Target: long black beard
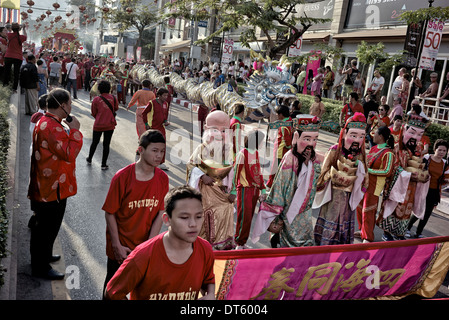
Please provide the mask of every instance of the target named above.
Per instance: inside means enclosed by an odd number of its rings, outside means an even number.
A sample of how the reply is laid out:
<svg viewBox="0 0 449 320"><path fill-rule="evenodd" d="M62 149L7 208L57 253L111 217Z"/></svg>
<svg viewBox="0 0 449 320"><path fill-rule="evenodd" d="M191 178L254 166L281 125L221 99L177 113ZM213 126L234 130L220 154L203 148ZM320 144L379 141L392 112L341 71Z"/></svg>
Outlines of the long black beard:
<svg viewBox="0 0 449 320"><path fill-rule="evenodd" d="M405 143L405 147L413 153L415 152L417 146L417 142L416 139L410 138L406 144ZM412 141L416 142L413 144L409 143Z"/></svg>
<svg viewBox="0 0 449 320"><path fill-rule="evenodd" d="M361 148L353 143L349 149L346 149L343 145L342 150L346 158L351 154L354 156L360 153L361 152Z"/></svg>
<svg viewBox="0 0 449 320"><path fill-rule="evenodd" d="M305 161L306 159L303 153L299 153L297 150L297 144L293 145L292 152L294 156L298 159L298 166L296 174L299 175L302 165ZM311 147L307 147L303 152L310 148L311 152L311 156L310 159L314 159L316 154L314 149Z"/></svg>

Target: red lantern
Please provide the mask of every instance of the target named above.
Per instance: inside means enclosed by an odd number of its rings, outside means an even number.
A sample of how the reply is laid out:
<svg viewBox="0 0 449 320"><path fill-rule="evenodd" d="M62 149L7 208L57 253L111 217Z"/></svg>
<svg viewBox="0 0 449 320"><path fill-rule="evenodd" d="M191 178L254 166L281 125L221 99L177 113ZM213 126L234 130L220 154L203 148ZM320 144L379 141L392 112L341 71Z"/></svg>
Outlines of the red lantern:
<svg viewBox="0 0 449 320"><path fill-rule="evenodd" d="M34 5L35 4L34 1L30 0L28 0L27 3L30 7Z"/></svg>
<svg viewBox="0 0 449 320"><path fill-rule="evenodd" d="M79 6L79 10L82 12L83 12L87 9L86 8L84 5L80 5L82 6Z"/></svg>
<svg viewBox="0 0 449 320"><path fill-rule="evenodd" d="M78 49L83 50L84 48L82 46Z"/></svg>
<svg viewBox="0 0 449 320"><path fill-rule="evenodd" d="M88 14L84 14L84 18L86 19L90 16Z"/></svg>
<svg viewBox="0 0 449 320"><path fill-rule="evenodd" d="M32 9L28 9L27 11L29 14L33 13L33 10Z"/></svg>
<svg viewBox="0 0 449 320"><path fill-rule="evenodd" d="M46 13L49 17L50 16L52 12L49 10L47 10Z"/></svg>
<svg viewBox="0 0 449 320"><path fill-rule="evenodd" d="M62 18L61 16L56 16L58 17L55 17L54 21L55 19L55 22L59 22Z"/></svg>
<svg viewBox="0 0 449 320"><path fill-rule="evenodd" d="M96 18L92 18L91 21L94 22L98 20Z"/></svg>
<svg viewBox="0 0 449 320"><path fill-rule="evenodd" d="M55 8L56 11L60 6L57 2L56 2L51 5Z"/></svg>
<svg viewBox="0 0 449 320"><path fill-rule="evenodd" d="M104 13L108 13L110 9L107 7L106 7L102 8L102 9Z"/></svg>
<svg viewBox="0 0 449 320"><path fill-rule="evenodd" d="M73 13L67 12L66 15L68 17L70 17L72 14Z"/></svg>
<svg viewBox="0 0 449 320"><path fill-rule="evenodd" d="M40 16L42 21L43 20L44 20L46 16L47 15L43 14Z"/></svg>

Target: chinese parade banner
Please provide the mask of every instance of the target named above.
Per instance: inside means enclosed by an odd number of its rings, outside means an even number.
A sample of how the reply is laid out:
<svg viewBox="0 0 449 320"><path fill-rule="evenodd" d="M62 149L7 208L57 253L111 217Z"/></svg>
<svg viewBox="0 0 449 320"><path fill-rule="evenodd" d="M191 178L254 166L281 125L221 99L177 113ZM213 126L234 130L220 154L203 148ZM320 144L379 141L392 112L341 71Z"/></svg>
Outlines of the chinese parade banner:
<svg viewBox="0 0 449 320"><path fill-rule="evenodd" d="M399 299L411 294L416 294L431 299L440 287L449 269L449 237L435 237L422 239L361 244L292 248L262 249L250 249L230 251L215 251L216 296L218 300L339 300L382 299Z"/></svg>

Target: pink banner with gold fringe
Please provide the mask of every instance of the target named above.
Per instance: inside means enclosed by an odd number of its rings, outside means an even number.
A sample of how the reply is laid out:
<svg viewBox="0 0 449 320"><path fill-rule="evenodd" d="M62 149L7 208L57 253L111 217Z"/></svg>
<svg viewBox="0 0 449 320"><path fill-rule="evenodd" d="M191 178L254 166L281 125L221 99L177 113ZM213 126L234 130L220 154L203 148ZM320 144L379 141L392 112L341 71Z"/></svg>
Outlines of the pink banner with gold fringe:
<svg viewBox="0 0 449 320"><path fill-rule="evenodd" d="M220 300L340 300L363 299L397 299L412 294L417 294L430 299L435 295L449 270L449 237L435 237L423 239L363 244L294 248L264 249L255 249L215 252L216 297Z"/></svg>

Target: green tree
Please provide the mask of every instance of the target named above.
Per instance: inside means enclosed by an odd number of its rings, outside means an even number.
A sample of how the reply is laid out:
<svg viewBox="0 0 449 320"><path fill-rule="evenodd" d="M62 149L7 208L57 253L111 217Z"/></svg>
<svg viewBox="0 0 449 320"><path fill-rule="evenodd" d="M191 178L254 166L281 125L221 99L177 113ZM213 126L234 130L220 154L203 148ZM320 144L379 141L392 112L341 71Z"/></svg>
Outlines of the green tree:
<svg viewBox="0 0 449 320"><path fill-rule="evenodd" d="M283 52L305 33L309 28L315 24L324 23L331 21L330 19L312 18L308 17L305 13L301 16L296 13L295 7L306 2L302 0L231 0L227 1L215 0L201 0L193 2L190 0L178 0L174 2L165 4L169 12L163 16L163 20L170 17L179 18L183 18L188 21L192 20L195 21L206 20L215 15L221 25L216 30L204 39L196 41L197 44L203 44L208 42L212 37L221 36L223 32L227 32L236 29L243 28L239 40L244 46L249 48L249 43L257 40L256 29L261 30L263 36L267 38L268 49L266 55L273 59L279 52ZM284 40L280 41L276 41L276 35L280 35L284 36ZM320 0L309 0L308 3L322 1Z"/></svg>
<svg viewBox="0 0 449 320"><path fill-rule="evenodd" d="M132 31L136 30L138 37L133 49L134 57L136 56L137 47L142 47L142 42L145 30L151 28L151 26L156 25L157 19L157 14L151 6L147 4L141 4L141 1L137 0L120 0L120 9L116 10L111 10L104 15L107 22L113 23L117 24L119 32Z"/></svg>

